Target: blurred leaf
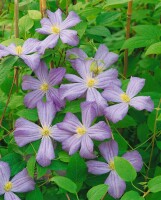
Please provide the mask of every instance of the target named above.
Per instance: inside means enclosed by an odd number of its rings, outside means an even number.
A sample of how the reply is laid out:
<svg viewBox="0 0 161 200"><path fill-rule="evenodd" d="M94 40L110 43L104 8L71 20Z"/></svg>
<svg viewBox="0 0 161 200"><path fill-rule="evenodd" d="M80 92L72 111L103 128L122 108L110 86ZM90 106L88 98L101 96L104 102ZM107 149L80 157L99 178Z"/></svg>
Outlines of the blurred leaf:
<svg viewBox="0 0 161 200"><path fill-rule="evenodd" d="M113 5L126 3L130 1L131 0L106 0L107 2L108 7L110 4L110 6Z"/></svg>
<svg viewBox="0 0 161 200"><path fill-rule="evenodd" d="M28 10L29 17L32 19L39 20L41 19L41 12L36 10Z"/></svg>
<svg viewBox="0 0 161 200"><path fill-rule="evenodd" d="M146 55L155 54L159 55L157 54L161 54L161 42L157 42L159 43L152 44L147 50L145 54Z"/></svg>
<svg viewBox="0 0 161 200"><path fill-rule="evenodd" d="M108 188L109 187L105 184L103 184L95 186L89 190L87 194L88 200L101 200L107 192Z"/></svg>
<svg viewBox="0 0 161 200"><path fill-rule="evenodd" d="M35 156L34 156L30 157L30 158L27 163L27 170L30 177L31 175L32 179L34 176L34 172L36 160Z"/></svg>
<svg viewBox="0 0 161 200"><path fill-rule="evenodd" d="M155 193L160 192L161 190L161 176L156 176L158 177L155 177L148 182L148 187L150 191L150 192Z"/></svg>
<svg viewBox="0 0 161 200"><path fill-rule="evenodd" d="M36 186L35 190L32 191L27 193L26 198L26 200L43 200L43 196L39 188L37 187Z"/></svg>
<svg viewBox="0 0 161 200"><path fill-rule="evenodd" d="M23 16L23 17L19 19L19 23L20 33L23 35L24 34L33 27L34 23L34 21L27 15Z"/></svg>
<svg viewBox="0 0 161 200"><path fill-rule="evenodd" d="M33 121L34 121L34 122L38 120L38 116L37 111L36 109L25 109L21 110L17 110L19 111L16 113L19 117L22 117L28 120Z"/></svg>
<svg viewBox="0 0 161 200"><path fill-rule="evenodd" d="M128 191L130 192L126 192L121 199L122 200L144 200L144 198L140 196L137 192L133 191Z"/></svg>

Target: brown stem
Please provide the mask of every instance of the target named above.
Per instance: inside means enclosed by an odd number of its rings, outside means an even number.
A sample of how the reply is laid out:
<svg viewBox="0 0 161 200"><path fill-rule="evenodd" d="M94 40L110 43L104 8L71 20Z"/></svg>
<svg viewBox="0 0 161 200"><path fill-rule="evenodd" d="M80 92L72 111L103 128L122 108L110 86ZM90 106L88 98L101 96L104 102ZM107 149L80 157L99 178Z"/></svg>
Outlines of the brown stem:
<svg viewBox="0 0 161 200"><path fill-rule="evenodd" d="M66 193L67 200L70 200L70 198L68 194Z"/></svg>
<svg viewBox="0 0 161 200"><path fill-rule="evenodd" d="M73 0L72 2L74 6L75 5L77 4L77 0Z"/></svg>
<svg viewBox="0 0 161 200"><path fill-rule="evenodd" d="M132 9L132 5L133 1L131 0L128 4L127 17L126 32L126 40L130 38L130 27L131 21ZM126 78L128 66L128 49L125 49L124 58L124 65L123 74L125 78Z"/></svg>
<svg viewBox="0 0 161 200"><path fill-rule="evenodd" d="M46 13L47 6L46 5L46 0L40 0L40 10L42 18L45 17Z"/></svg>
<svg viewBox="0 0 161 200"><path fill-rule="evenodd" d="M2 116L0 120L0 127L1 125L6 112L8 105L10 101L11 95L13 90L14 84L18 74L17 75L18 71L15 72L17 72L14 76L12 84L9 92L7 101L5 107L3 111Z"/></svg>

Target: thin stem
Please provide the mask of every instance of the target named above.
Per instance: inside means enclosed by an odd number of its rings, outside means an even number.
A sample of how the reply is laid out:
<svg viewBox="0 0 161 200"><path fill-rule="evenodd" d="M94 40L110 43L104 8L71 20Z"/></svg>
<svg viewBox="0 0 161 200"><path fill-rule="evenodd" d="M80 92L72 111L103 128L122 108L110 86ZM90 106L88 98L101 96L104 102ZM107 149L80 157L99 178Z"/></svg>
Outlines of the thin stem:
<svg viewBox="0 0 161 200"><path fill-rule="evenodd" d="M42 18L46 15L46 11L47 7L46 4L46 0L40 0L40 10Z"/></svg>
<svg viewBox="0 0 161 200"><path fill-rule="evenodd" d="M131 0L128 4L127 17L126 32L126 40L130 38L130 27L131 21L132 9L132 5L133 1ZM124 65L123 74L125 78L126 78L128 66L128 49L125 49L124 56Z"/></svg>
<svg viewBox="0 0 161 200"><path fill-rule="evenodd" d="M144 193L144 191L135 186L132 182L131 183L134 188L142 193Z"/></svg>
<svg viewBox="0 0 161 200"><path fill-rule="evenodd" d="M105 117L105 120L107 124L110 128L111 129L108 119ZM114 137L112 131L111 132L111 136L114 141Z"/></svg>
<svg viewBox="0 0 161 200"><path fill-rule="evenodd" d="M78 194L76 193L75 193L77 200L79 200Z"/></svg>
<svg viewBox="0 0 161 200"><path fill-rule="evenodd" d="M67 200L70 200L70 198L68 194L66 193Z"/></svg>

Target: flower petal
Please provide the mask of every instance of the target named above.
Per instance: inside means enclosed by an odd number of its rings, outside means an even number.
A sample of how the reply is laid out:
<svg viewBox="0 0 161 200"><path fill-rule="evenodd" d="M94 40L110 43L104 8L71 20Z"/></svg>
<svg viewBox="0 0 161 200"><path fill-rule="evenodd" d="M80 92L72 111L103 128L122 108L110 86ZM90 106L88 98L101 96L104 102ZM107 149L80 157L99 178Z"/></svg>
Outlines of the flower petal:
<svg viewBox="0 0 161 200"><path fill-rule="evenodd" d="M48 68L46 64L44 63L46 62L41 61L38 68L35 70L35 73L38 78L41 82L41 83L45 83L43 82L48 83L49 82L48 73Z"/></svg>
<svg viewBox="0 0 161 200"><path fill-rule="evenodd" d="M88 159L92 159L96 157L93 152L93 146L94 146L93 142L90 137L86 134L82 136L81 145L80 153L81 157Z"/></svg>
<svg viewBox="0 0 161 200"><path fill-rule="evenodd" d="M62 41L62 42L66 44L66 43L72 46L74 46L78 45L79 41L79 39L77 35L77 31L73 30L69 30L65 29L67 30L62 30L60 33L60 37Z"/></svg>
<svg viewBox="0 0 161 200"><path fill-rule="evenodd" d="M104 162L96 161L90 160L92 161L87 161L86 163L88 168L88 172L92 174L99 175L107 173L110 171L108 167L108 164Z"/></svg>
<svg viewBox="0 0 161 200"><path fill-rule="evenodd" d="M40 63L40 55L38 54L33 54L31 55L21 55L20 57L26 64L27 65L33 70L36 70L38 67Z"/></svg>
<svg viewBox="0 0 161 200"><path fill-rule="evenodd" d="M59 37L59 35L57 34L52 34L45 38L44 40L39 43L41 44L37 47L37 51L41 54L44 54L45 50L49 48L50 48L50 49L55 47L58 41Z"/></svg>
<svg viewBox="0 0 161 200"><path fill-rule="evenodd" d="M53 24L51 25L60 25L62 22L62 11L59 9L57 9L56 12L52 12L49 10L47 10L47 14L51 23Z"/></svg>
<svg viewBox="0 0 161 200"><path fill-rule="evenodd" d="M4 196L4 200L21 200L19 197L12 192L6 192Z"/></svg>
<svg viewBox="0 0 161 200"><path fill-rule="evenodd" d="M31 92L30 92L26 95L24 99L24 104L27 106L25 107L31 108L35 108L36 107L38 102L43 98L44 94L41 90L35 90Z"/></svg>
<svg viewBox="0 0 161 200"><path fill-rule="evenodd" d="M120 95L124 93L121 88L113 84L109 84L111 85L108 85L102 93L102 96L109 102L122 102L120 98Z"/></svg>
<svg viewBox="0 0 161 200"><path fill-rule="evenodd" d="M90 127L94 119L96 118L97 114L97 106L95 102L84 102L82 103L81 103L82 119L83 124L86 128Z"/></svg>
<svg viewBox="0 0 161 200"><path fill-rule="evenodd" d="M61 90L61 94L59 94L63 97L61 98L66 98L66 99L71 101L80 97L86 92L87 88L86 89L85 84L79 83L74 83L70 84L64 84L60 86L62 87L59 87L63 90Z"/></svg>
<svg viewBox="0 0 161 200"><path fill-rule="evenodd" d="M131 106L138 110L144 110L144 109L151 112L154 108L154 104L150 97L151 96L140 96L132 98L129 104Z"/></svg>
<svg viewBox="0 0 161 200"><path fill-rule="evenodd" d="M89 128L88 129L88 134L91 138L95 140L102 141L111 137L111 131L110 129L105 122L101 121L99 122L98 123L94 125Z"/></svg>
<svg viewBox="0 0 161 200"><path fill-rule="evenodd" d="M69 152L69 155L71 155L78 151L79 147L80 149L81 141L81 137L77 137L77 134L74 134L74 135L68 138L67 140L63 141L62 146L63 149Z"/></svg>
<svg viewBox="0 0 161 200"><path fill-rule="evenodd" d="M36 52L36 48L37 48L40 42L39 40L31 38L27 39L24 43L22 47L23 49L23 54L29 54L35 52Z"/></svg>
<svg viewBox="0 0 161 200"><path fill-rule="evenodd" d="M70 61L71 62L75 61L75 59L80 59L84 60L88 57L86 53L82 50L78 48L73 48L66 51L66 59ZM74 57L73 59L71 58Z"/></svg>
<svg viewBox="0 0 161 200"><path fill-rule="evenodd" d="M76 75L71 74L67 74L66 73L65 78L71 82L78 83L84 83L84 80Z"/></svg>
<svg viewBox="0 0 161 200"><path fill-rule="evenodd" d="M48 102L45 102L39 101L37 105L38 114L41 124L44 128L44 126L50 127L55 116L56 112L55 106L54 106L52 101Z"/></svg>
<svg viewBox="0 0 161 200"><path fill-rule="evenodd" d="M9 55L11 53L8 52L6 47L2 45L0 45L0 58L4 57Z"/></svg>
<svg viewBox="0 0 161 200"><path fill-rule="evenodd" d="M5 193L4 188L4 184L9 181L10 177L10 168L8 164L8 163L1 161L0 162L0 181L1 179L0 184L0 195L4 194Z"/></svg>
<svg viewBox="0 0 161 200"><path fill-rule="evenodd" d="M126 103L118 103L120 104L113 105L106 108L105 107L104 113L107 118L108 119L114 123L115 123L123 119L126 115L128 111L128 104Z"/></svg>
<svg viewBox="0 0 161 200"><path fill-rule="evenodd" d="M39 164L44 167L50 165L51 161L52 160L56 157L55 156L53 145L50 137L46 136L44 136L41 141L41 143L37 154L36 159Z"/></svg>
<svg viewBox="0 0 161 200"><path fill-rule="evenodd" d="M142 169L143 163L142 158L138 151L131 151L133 152L128 152L123 155L122 157L129 161L133 166L136 170L138 172Z"/></svg>
<svg viewBox="0 0 161 200"><path fill-rule="evenodd" d="M71 113L67 113L65 117L63 122L57 124L57 125L59 129L63 129L64 130L72 133L76 133L77 126L78 127L82 126L82 125L78 119L75 115Z"/></svg>
<svg viewBox="0 0 161 200"><path fill-rule="evenodd" d="M13 187L11 191L14 192L26 192L34 190L35 186L35 183L31 177L29 177L27 170L28 169L25 169L23 170L14 176L14 177L11 181L13 185Z"/></svg>
<svg viewBox="0 0 161 200"><path fill-rule="evenodd" d="M41 137L40 127L38 125L23 118L18 118L20 119L16 120L15 126L14 137L16 142L19 146L23 146L29 143L40 139Z"/></svg>
<svg viewBox="0 0 161 200"><path fill-rule="evenodd" d="M49 75L49 82L53 87L53 85L57 85L61 83L66 71L66 69L62 67L58 67L60 68L55 68L50 70Z"/></svg>
<svg viewBox="0 0 161 200"><path fill-rule="evenodd" d="M88 78L86 77L92 78L92 73L90 72L90 68L92 61L93 60L82 61L84 60L76 59L74 68L83 79L85 80Z"/></svg>
<svg viewBox="0 0 161 200"><path fill-rule="evenodd" d="M117 175L115 171L111 171L107 179L106 178L105 184L109 185L108 193L113 197L116 198L120 198L123 194L126 188L126 185L124 181Z"/></svg>
<svg viewBox="0 0 161 200"><path fill-rule="evenodd" d="M52 33L51 26L52 28L52 24L49 19L45 18L43 18L43 20L42 18L40 22L42 27L43 28L40 28L36 29L36 31L42 34L47 34L47 35Z"/></svg>
<svg viewBox="0 0 161 200"><path fill-rule="evenodd" d="M62 22L61 27L62 30L65 29L72 27L79 23L81 21L79 17L75 12L71 11L71 13L70 11L66 19Z"/></svg>
<svg viewBox="0 0 161 200"><path fill-rule="evenodd" d="M7 48L6 46L6 49L11 55L17 55L16 50L16 45L14 43L10 44Z"/></svg>
<svg viewBox="0 0 161 200"><path fill-rule="evenodd" d="M111 160L112 162L114 158L114 157L118 155L118 146L117 142L114 141L114 140L110 140L112 141L101 143L103 144L99 145L99 149L101 153L101 154L105 159L109 164Z"/></svg>
<svg viewBox="0 0 161 200"><path fill-rule="evenodd" d="M102 96L100 93L101 92L96 91L98 90L94 88L90 88L87 90L86 101L91 101L89 102L93 101L91 102L95 101L97 105L97 115L102 115L104 111L104 109L108 106L106 101Z"/></svg>
<svg viewBox="0 0 161 200"><path fill-rule="evenodd" d="M127 87L126 94L132 98L139 93L144 86L145 84L145 79L135 77L131 77L129 83Z"/></svg>
<svg viewBox="0 0 161 200"><path fill-rule="evenodd" d="M40 88L41 84L41 82L40 81L36 79L31 76L27 75L25 75L24 77L23 75L22 89L25 90L35 90Z"/></svg>

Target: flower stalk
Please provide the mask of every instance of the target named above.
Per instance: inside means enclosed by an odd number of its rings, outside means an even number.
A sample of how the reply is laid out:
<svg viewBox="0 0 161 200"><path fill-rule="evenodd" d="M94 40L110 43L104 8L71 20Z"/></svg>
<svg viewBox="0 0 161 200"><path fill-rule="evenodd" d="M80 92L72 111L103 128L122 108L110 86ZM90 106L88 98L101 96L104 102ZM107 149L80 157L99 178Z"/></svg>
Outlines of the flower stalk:
<svg viewBox="0 0 161 200"><path fill-rule="evenodd" d="M44 15L45 17L47 7L46 4L46 0L40 0L40 11L43 19Z"/></svg>

